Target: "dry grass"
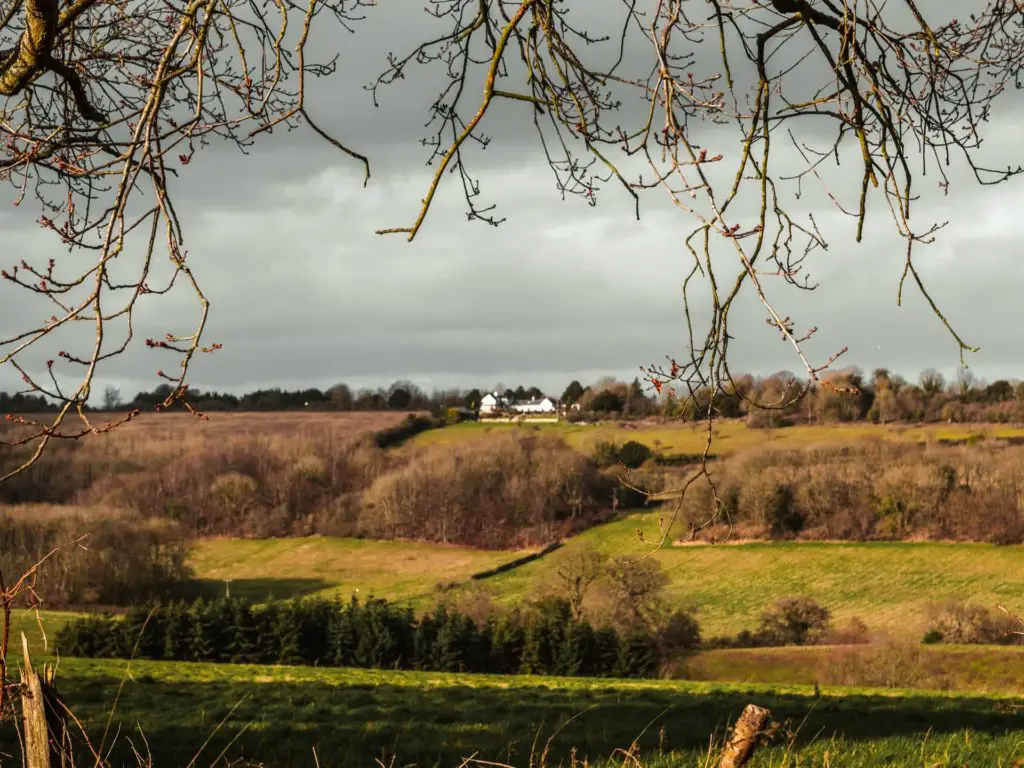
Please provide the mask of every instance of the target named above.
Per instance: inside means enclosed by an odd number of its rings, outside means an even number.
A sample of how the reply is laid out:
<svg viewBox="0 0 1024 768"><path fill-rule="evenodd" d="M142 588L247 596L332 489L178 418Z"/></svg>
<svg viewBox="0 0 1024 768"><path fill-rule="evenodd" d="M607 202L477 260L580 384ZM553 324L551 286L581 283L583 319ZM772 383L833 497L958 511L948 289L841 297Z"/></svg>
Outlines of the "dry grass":
<svg viewBox="0 0 1024 768"><path fill-rule="evenodd" d="M1020 673L1024 663L1024 647L947 647L882 641L876 644L855 647L817 646L703 651L687 658L678 671L680 676L693 680L772 684L823 684L865 686L887 684L891 687L925 688L963 692L1008 694L1019 696L1024 693L1024 685Z"/></svg>
<svg viewBox="0 0 1024 768"><path fill-rule="evenodd" d="M123 455L159 453L172 449L176 452L186 452L208 441L266 438L292 439L303 436L351 438L395 425L408 415L402 412L375 412L289 411L285 412L221 412L209 414L208 420L201 420L184 413L145 414L106 435L85 440L83 444L96 443Z"/></svg>

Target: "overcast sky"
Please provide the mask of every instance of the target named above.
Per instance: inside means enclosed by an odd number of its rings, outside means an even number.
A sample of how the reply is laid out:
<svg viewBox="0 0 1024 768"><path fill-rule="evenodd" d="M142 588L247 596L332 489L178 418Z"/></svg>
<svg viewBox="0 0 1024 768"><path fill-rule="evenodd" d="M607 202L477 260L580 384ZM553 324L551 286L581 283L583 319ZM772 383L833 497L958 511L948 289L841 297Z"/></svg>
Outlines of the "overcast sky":
<svg viewBox="0 0 1024 768"><path fill-rule="evenodd" d="M639 222L624 191L608 185L596 207L560 198L519 105L497 112L484 127L502 139L476 158L485 196L508 220L498 228L466 220L456 178L449 176L421 233L411 245L401 236L377 236L374 229L411 224L432 172L419 139L430 95L419 81L384 92L381 110L358 88L383 66L391 38L374 8L356 36L341 39L340 74L318 88L316 116L342 140L370 157L374 174L364 190L360 167L304 130L273 135L245 156L224 146L204 150L174 187L192 265L212 305L205 340L224 344L222 352L197 360L189 380L195 388L239 391L262 387L384 386L396 379L411 379L426 388L532 384L558 395L571 378L589 382L607 374L631 379L642 365L685 354L686 338L680 286L691 265L681 243L693 223L656 191L643 197ZM808 294L768 281L781 313L821 329L808 348L816 363L848 345L847 361L869 371L882 365L913 378L926 366L952 373L958 361L958 348L912 287L905 290L903 308L895 305L905 246L881 208L862 244L853 243L853 228L817 190L796 204L795 213L814 214L832 247L815 255L807 268L820 287ZM930 176L916 218L951 222L935 244L919 250L919 264L937 300L966 340L982 348L968 359L978 377L1024 377L1024 352L1019 329L1024 327L1024 264L1018 252L1024 235L1024 184L982 188L963 178L944 198ZM131 353L104 365L93 390L112 382L126 395L160 383L154 373L169 360L140 343L144 335L188 328L196 309L185 294L150 301L140 309L141 339ZM757 373L799 369L799 360L764 323L765 312L748 299L733 314L732 369ZM0 249L4 254L41 253L51 245L35 223L38 211L6 209L0 216ZM989 127L989 151L1019 150L1018 93ZM0 285L0 331L15 326L24 307ZM709 134L709 146L734 158L739 146L733 130ZM398 22L399 36L409 39L417 28L408 15ZM12 388L12 371L0 369L0 387Z"/></svg>

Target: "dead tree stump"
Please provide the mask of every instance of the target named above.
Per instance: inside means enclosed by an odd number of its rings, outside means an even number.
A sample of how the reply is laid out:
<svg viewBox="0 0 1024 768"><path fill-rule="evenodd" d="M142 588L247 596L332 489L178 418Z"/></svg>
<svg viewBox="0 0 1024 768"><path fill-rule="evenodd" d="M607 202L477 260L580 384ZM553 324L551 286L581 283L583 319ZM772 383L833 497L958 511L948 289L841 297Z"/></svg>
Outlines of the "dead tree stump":
<svg viewBox="0 0 1024 768"><path fill-rule="evenodd" d="M725 745L718 768L744 768L751 758L757 746L758 738L771 720L770 710L751 704L745 708L734 727L730 736Z"/></svg>

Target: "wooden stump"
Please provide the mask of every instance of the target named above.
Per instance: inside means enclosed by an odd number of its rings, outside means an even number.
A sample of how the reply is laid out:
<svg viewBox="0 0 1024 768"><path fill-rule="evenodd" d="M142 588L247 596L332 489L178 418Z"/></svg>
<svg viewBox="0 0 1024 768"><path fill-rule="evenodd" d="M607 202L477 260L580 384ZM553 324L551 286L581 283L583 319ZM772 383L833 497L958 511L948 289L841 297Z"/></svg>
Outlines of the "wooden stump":
<svg viewBox="0 0 1024 768"><path fill-rule="evenodd" d="M72 765L69 735L63 713L59 711L59 697L51 684L44 680L32 667L27 646L27 640L23 633L22 640L24 659L24 670L22 674L23 688L21 698L22 711L24 762L25 768L54 768Z"/></svg>
<svg viewBox="0 0 1024 768"><path fill-rule="evenodd" d="M771 713L767 709L750 704L744 710L738 720L724 748L718 768L744 768L751 758L757 745L757 740L771 719Z"/></svg>

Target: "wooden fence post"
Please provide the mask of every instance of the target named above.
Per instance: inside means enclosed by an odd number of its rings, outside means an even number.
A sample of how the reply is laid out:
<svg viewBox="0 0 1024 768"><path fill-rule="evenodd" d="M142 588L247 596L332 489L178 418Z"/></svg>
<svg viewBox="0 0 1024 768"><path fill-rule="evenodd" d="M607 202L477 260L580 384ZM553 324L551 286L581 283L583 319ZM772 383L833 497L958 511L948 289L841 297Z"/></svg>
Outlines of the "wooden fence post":
<svg viewBox="0 0 1024 768"><path fill-rule="evenodd" d="M757 745L757 740L771 719L771 711L749 703L741 714L724 748L718 768L744 768L751 758Z"/></svg>
<svg viewBox="0 0 1024 768"><path fill-rule="evenodd" d="M31 665L26 636L22 634L24 665L22 676L23 689L21 695L23 733L24 765L28 768L61 768L72 765L69 747L69 734L63 713L58 711L59 699L51 685L44 681Z"/></svg>

